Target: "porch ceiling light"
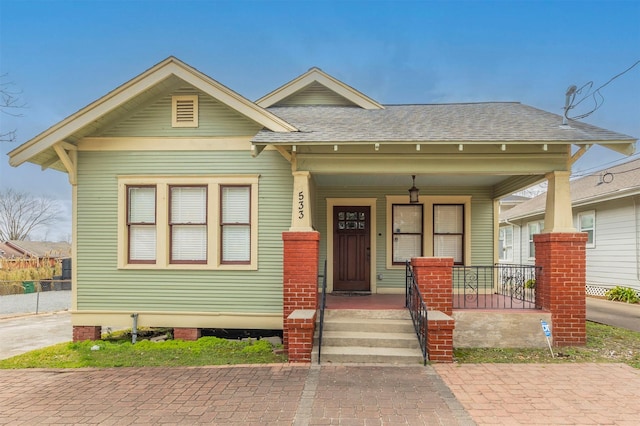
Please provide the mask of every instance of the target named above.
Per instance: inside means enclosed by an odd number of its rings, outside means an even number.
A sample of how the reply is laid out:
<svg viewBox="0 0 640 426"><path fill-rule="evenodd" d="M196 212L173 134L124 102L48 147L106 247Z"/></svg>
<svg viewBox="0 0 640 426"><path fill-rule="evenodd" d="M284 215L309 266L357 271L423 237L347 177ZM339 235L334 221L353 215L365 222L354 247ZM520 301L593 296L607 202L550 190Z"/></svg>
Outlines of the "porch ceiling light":
<svg viewBox="0 0 640 426"><path fill-rule="evenodd" d="M414 204L419 202L419 190L415 185L415 175L412 175L412 180L413 182L412 187L408 190L409 194L409 200L411 204Z"/></svg>

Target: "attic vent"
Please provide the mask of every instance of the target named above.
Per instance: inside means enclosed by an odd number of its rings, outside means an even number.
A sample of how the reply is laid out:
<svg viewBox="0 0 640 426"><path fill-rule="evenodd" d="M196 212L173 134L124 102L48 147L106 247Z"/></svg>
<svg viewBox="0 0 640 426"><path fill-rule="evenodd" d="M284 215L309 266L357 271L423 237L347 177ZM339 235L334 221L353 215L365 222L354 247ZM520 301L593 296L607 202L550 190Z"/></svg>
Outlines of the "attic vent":
<svg viewBox="0 0 640 426"><path fill-rule="evenodd" d="M198 95L181 95L181 96L172 96L172 127L198 127Z"/></svg>

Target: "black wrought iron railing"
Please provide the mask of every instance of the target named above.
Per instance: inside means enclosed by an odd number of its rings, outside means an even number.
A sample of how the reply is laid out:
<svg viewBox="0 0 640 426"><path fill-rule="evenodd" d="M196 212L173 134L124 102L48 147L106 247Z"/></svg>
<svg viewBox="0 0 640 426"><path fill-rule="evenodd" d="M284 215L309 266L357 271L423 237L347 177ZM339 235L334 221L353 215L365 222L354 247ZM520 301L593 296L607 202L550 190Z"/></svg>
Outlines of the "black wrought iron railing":
<svg viewBox="0 0 640 426"><path fill-rule="evenodd" d="M322 342L323 330L324 316L326 301L326 292L327 282L326 278L327 272L327 262L326 259L324 263L323 274L319 277L322 277L321 297L320 302L320 317L318 327L319 327L318 334L318 364L322 363L321 362L321 354Z"/></svg>
<svg viewBox="0 0 640 426"><path fill-rule="evenodd" d="M490 266L453 266L453 309L540 309L536 304L536 282L540 272L540 267L529 265L498 264Z"/></svg>
<svg viewBox="0 0 640 426"><path fill-rule="evenodd" d="M416 282L410 263L407 260L406 265L406 283L405 296L406 294L405 306L409 309L422 352L424 365L426 365L427 359L427 334L428 330L427 313L427 308L423 300Z"/></svg>

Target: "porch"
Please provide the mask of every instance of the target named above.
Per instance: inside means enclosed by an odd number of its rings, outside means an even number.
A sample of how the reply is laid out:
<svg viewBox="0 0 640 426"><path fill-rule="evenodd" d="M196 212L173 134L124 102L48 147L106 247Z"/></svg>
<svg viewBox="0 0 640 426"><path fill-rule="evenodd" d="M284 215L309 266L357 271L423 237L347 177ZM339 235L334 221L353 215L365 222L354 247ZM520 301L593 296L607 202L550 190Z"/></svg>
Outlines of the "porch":
<svg viewBox="0 0 640 426"><path fill-rule="evenodd" d="M510 315L504 319L496 322L496 309L478 310L466 327L462 317L457 325L454 313L453 258L414 258L408 271L405 304L409 306L415 329L424 356L435 362L453 362L454 328L457 336L467 331L470 336L481 335L482 346L531 346L518 344L518 337L533 336L533 341L546 342L537 338L541 319L552 324L554 346L584 345L585 341L585 312L584 271L586 234L539 234L534 238L542 269L530 278L523 274L497 275L489 281L493 287L496 279L508 284L509 298L519 294L526 283L535 280L535 302L529 302L540 309L522 308L517 316ZM315 232L290 232L283 235L285 243L285 277L284 284L285 318L284 337L290 360L310 361L317 318L320 326L319 346L321 346L324 309L346 311L357 307L382 309L386 307L401 310L403 295L392 294L352 295L330 295L328 303L318 302L318 258L319 234ZM515 341L506 339L501 330L510 331ZM525 320L522 326L514 326L518 320ZM495 344L488 341L489 336L496 339ZM516 287L513 283L519 283L520 291ZM326 281L321 287L326 290ZM321 306L319 318L317 310ZM477 324L488 324L482 327Z"/></svg>

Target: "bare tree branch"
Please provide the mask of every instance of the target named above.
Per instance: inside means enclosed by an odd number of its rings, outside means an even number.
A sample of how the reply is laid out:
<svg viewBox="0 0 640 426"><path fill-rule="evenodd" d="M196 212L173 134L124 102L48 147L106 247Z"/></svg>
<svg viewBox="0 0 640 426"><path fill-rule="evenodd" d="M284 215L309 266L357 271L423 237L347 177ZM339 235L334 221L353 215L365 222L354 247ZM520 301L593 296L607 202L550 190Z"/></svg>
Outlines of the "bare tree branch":
<svg viewBox="0 0 640 426"><path fill-rule="evenodd" d="M0 241L15 240L26 240L35 230L55 224L60 218L62 210L57 201L46 197L37 197L29 193L16 191L12 189L0 190Z"/></svg>
<svg viewBox="0 0 640 426"><path fill-rule="evenodd" d="M15 84L12 82L7 80L7 74L0 75L0 113L14 117L20 117L23 115L15 110L26 108L26 104L19 99L22 92L14 89ZM16 135L16 129L8 131L5 129L0 129L0 142L11 142L15 141Z"/></svg>

